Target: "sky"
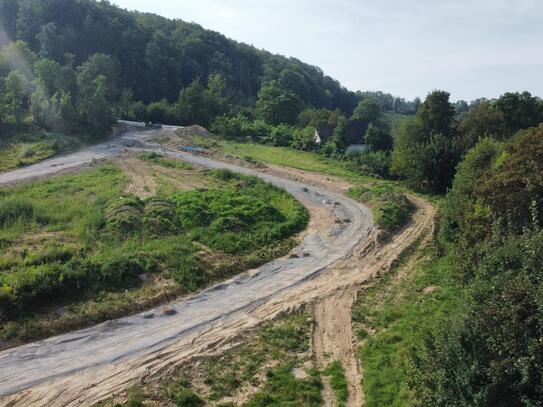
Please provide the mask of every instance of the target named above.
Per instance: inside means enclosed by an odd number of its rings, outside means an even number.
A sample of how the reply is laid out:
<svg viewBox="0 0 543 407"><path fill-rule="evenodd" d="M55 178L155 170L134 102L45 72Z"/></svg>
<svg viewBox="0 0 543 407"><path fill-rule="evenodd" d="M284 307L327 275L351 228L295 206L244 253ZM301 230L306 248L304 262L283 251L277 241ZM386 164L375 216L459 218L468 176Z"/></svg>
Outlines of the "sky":
<svg viewBox="0 0 543 407"><path fill-rule="evenodd" d="M492 98L508 91L526 90L543 98L543 0L261 0L256 2L252 0L111 0L122 8L155 13L167 17L197 23L206 28L218 31L230 38L253 45L258 48L298 59L317 66L351 90L379 90L409 99L419 96L423 98L435 88L449 91L453 100L472 100L482 97Z"/></svg>

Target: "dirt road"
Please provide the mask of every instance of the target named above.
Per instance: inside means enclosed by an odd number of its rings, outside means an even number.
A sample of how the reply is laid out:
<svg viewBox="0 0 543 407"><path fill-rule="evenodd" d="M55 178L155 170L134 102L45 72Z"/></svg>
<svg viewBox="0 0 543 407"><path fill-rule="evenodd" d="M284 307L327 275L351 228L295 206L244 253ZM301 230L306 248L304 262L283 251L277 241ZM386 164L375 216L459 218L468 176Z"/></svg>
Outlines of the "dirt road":
<svg viewBox="0 0 543 407"><path fill-rule="evenodd" d="M210 168L225 168L242 173L253 174L284 188L302 202L321 222L312 227L291 256L277 260L208 289L198 294L172 305L177 314L168 316L161 315L159 309L152 310L154 318L144 318L138 315L107 322L98 326L23 346L0 353L0 405L45 406L88 405L119 392L134 383L159 374L188 358L221 348L233 342L240 331L252 328L269 319L298 306L333 288L342 281L332 282L316 290L314 284L338 264L353 256L365 243L372 230L371 214L369 210L342 195L322 188L242 167L175 151L163 151L158 145L127 142L146 138L150 133L134 134L63 157L54 158L33 166L0 175L0 185L23 181L78 167L93 160L120 154L124 149L161 151L194 164Z"/></svg>

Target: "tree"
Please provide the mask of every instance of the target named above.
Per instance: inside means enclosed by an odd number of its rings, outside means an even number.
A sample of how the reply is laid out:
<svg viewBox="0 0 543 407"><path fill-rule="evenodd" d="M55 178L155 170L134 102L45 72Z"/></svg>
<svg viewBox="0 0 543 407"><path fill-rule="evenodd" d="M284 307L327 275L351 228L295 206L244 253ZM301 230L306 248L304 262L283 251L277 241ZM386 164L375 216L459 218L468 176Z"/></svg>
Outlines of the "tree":
<svg viewBox="0 0 543 407"><path fill-rule="evenodd" d="M417 118L419 119L422 126L422 132L428 140L432 135L441 134L448 137L453 135L453 130L455 109L449 101L450 94L448 92L435 90L429 94L417 113Z"/></svg>
<svg viewBox="0 0 543 407"><path fill-rule="evenodd" d="M300 128L312 127L315 129L319 129L324 128L330 126L336 125L337 122L340 116L343 116L342 112L339 109L333 110L323 108L321 109L306 109L301 112L298 116L297 123Z"/></svg>
<svg viewBox="0 0 543 407"><path fill-rule="evenodd" d="M518 233L528 229L538 229L543 228L543 124L537 128L524 131L506 148L507 154L499 169L481 181L478 187L478 192L482 202L490 211L492 218L501 225L501 229Z"/></svg>
<svg viewBox="0 0 543 407"><path fill-rule="evenodd" d="M392 137L389 132L382 129L371 123L370 123L366 131L363 139L364 143L368 146L371 151L387 151L391 149L393 145L393 141Z"/></svg>
<svg viewBox="0 0 543 407"><path fill-rule="evenodd" d="M113 120L111 108L111 104L109 99L110 91L108 88L108 79L103 75L99 75L90 82L81 83L82 77L78 76L78 83L80 90L78 109L79 116L83 126L87 128L92 135L101 137L105 136L110 127Z"/></svg>
<svg viewBox="0 0 543 407"><path fill-rule="evenodd" d="M484 138L469 150L458 166L455 175L453 185L441 207L440 216L439 241L445 246L458 242L461 231L467 228L471 215L475 208L477 197L477 188L480 178L489 171L503 151L503 144L491 138Z"/></svg>
<svg viewBox="0 0 543 407"><path fill-rule="evenodd" d="M70 78L65 78L65 72L59 63L51 59L40 59L35 63L34 68L38 87L42 89L47 96L50 97L58 91L70 89L72 84L67 82L69 80L73 81L73 76Z"/></svg>
<svg viewBox="0 0 543 407"><path fill-rule="evenodd" d="M337 124L332 137L330 141L328 142L329 146L327 148L333 153L343 153L349 145L349 141L347 137L346 130L346 118L342 116L338 119Z"/></svg>
<svg viewBox="0 0 543 407"><path fill-rule="evenodd" d="M381 115L381 110L376 100L372 98L367 98L360 101L358 105L353 112L352 119L364 120L369 123L376 123Z"/></svg>
<svg viewBox="0 0 543 407"><path fill-rule="evenodd" d="M284 124L295 124L297 118L303 105L297 95L281 86L278 81L272 81L263 85L258 94L258 98L256 108L258 116L267 122L273 125Z"/></svg>
<svg viewBox="0 0 543 407"><path fill-rule="evenodd" d="M119 92L118 85L120 68L116 59L106 54L97 53L90 56L77 70L77 83L80 94L92 93L94 91L95 87L94 83L99 76L103 77L104 82L103 86L104 88L105 96L108 100L112 100L119 96ZM87 91L86 87L90 88Z"/></svg>
<svg viewBox="0 0 543 407"><path fill-rule="evenodd" d="M474 146L481 138L490 137L498 140L505 139L510 134L506 127L503 113L496 105L489 102L482 102L469 110L462 118L459 124L459 130L462 140L462 144L465 151Z"/></svg>
<svg viewBox="0 0 543 407"><path fill-rule="evenodd" d="M30 92L29 91L29 83L24 75L17 71L11 71L5 79L3 84L4 94L4 103L7 111L12 114L17 124L20 124L24 115L28 108Z"/></svg>
<svg viewBox="0 0 543 407"><path fill-rule="evenodd" d="M208 127L216 117L222 116L228 109L228 103L224 96L225 86L225 81L223 77L219 75L213 75L209 77L207 87L203 86L198 78L193 81L190 85L181 91L177 105L177 114L183 124L197 124Z"/></svg>
<svg viewBox="0 0 543 407"><path fill-rule="evenodd" d="M24 75L29 80L33 77L32 68L36 60L36 55L30 50L25 42L21 41L17 41L8 44L1 49L0 54L0 77L4 77L11 71L18 71Z"/></svg>
<svg viewBox="0 0 543 407"><path fill-rule="evenodd" d="M518 93L506 93L499 98L496 103L497 106L503 114L506 126L512 136L516 131L536 126L543 121L543 101L533 96L528 92Z"/></svg>
<svg viewBox="0 0 543 407"><path fill-rule="evenodd" d="M88 129L94 136L105 136L113 120L112 111L112 103L117 95L117 80L119 67L117 63L112 57L102 54L92 54L89 59L78 68L76 78L79 95L77 106L79 117L82 125Z"/></svg>
<svg viewBox="0 0 543 407"><path fill-rule="evenodd" d="M461 155L454 129L454 110L448 99L449 93L441 91L433 91L427 98L414 119L406 121L401 125L394 144L391 169L393 173L407 180L412 187L434 193L444 193L451 184L453 179L455 167Z"/></svg>

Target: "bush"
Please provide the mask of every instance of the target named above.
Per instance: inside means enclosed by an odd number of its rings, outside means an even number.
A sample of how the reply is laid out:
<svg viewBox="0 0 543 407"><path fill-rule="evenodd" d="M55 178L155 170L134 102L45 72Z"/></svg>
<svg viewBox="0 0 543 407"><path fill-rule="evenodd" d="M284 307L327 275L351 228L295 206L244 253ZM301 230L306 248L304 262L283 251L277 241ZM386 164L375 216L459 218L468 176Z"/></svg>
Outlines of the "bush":
<svg viewBox="0 0 543 407"><path fill-rule="evenodd" d="M169 389L170 397L176 406L181 407L197 407L205 405L204 401L195 393L190 389L183 387L176 387Z"/></svg>
<svg viewBox="0 0 543 407"><path fill-rule="evenodd" d="M293 141L294 137L295 128L291 126L281 124L272 128L270 134L266 139L266 143L274 146L278 146L287 147L291 145Z"/></svg>
<svg viewBox="0 0 543 407"><path fill-rule="evenodd" d="M111 287L114 289L119 289L138 285L139 281L138 276L148 271L148 267L142 259L133 256L129 254L119 254L114 257L106 259L103 263L100 264L100 270L101 282L104 287Z"/></svg>
<svg viewBox="0 0 543 407"><path fill-rule="evenodd" d="M398 230L401 227L408 221L413 210L412 204L403 196L398 196L392 201L386 203L377 209L375 219L376 224L382 229L391 232Z"/></svg>
<svg viewBox="0 0 543 407"><path fill-rule="evenodd" d="M352 165L355 171L365 174L385 178L389 177L390 173L391 158L389 152L379 151L375 152L371 151L367 151L360 153L351 153L347 155L352 161Z"/></svg>

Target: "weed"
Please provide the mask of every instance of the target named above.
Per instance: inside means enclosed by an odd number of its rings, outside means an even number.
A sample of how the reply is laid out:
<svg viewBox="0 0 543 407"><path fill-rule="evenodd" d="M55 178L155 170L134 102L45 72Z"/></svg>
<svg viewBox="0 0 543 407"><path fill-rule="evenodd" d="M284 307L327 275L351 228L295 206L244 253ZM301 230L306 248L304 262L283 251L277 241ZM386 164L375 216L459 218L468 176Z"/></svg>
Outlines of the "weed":
<svg viewBox="0 0 543 407"><path fill-rule="evenodd" d="M330 385L335 394L337 407L345 407L348 397L348 386L347 381L345 377L345 372L340 362L338 361L334 361L324 370L324 374L330 378Z"/></svg>

